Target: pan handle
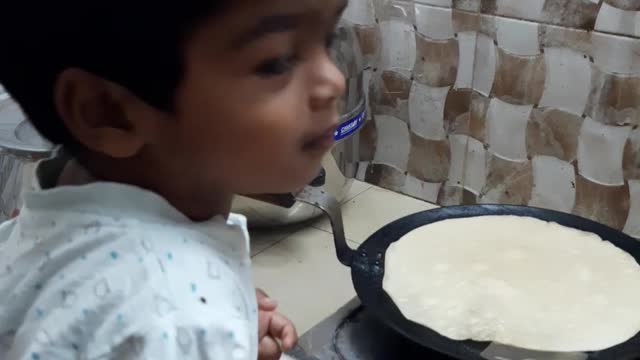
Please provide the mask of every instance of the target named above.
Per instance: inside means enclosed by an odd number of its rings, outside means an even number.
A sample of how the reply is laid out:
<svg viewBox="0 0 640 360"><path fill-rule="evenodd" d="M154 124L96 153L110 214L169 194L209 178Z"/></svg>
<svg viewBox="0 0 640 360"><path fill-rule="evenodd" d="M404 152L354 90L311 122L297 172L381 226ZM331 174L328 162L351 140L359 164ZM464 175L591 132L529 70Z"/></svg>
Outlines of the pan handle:
<svg viewBox="0 0 640 360"><path fill-rule="evenodd" d="M341 205L336 199L321 188L308 186L301 192L296 195L296 199L301 202L306 203L323 211L328 216L331 223L338 258L341 263L349 267L351 266L354 257L355 251L350 248L346 240L341 209Z"/></svg>

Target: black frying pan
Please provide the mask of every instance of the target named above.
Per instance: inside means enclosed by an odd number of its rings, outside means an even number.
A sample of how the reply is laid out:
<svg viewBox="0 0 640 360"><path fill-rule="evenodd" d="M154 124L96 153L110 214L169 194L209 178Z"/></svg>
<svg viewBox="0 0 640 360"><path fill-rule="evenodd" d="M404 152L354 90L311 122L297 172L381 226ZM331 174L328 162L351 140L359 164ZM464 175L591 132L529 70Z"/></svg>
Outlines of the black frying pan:
<svg viewBox="0 0 640 360"><path fill-rule="evenodd" d="M577 216L554 211L528 207L493 205L447 207L418 213L402 218L387 225L372 235L356 250L352 250L346 243L339 203L318 188L309 188L297 196L299 200L321 209L329 216L333 228L338 259L345 265L351 268L353 284L358 296L366 308L370 311L382 322L406 337L426 347L459 359L468 360L487 360L485 353L490 344L470 341L462 342L449 339L430 329L406 319L383 289L383 282L386 250L393 243L414 229L429 224L448 219L496 215L511 215L531 217L594 233L632 255L640 264L640 242L620 232L603 225ZM615 360L631 360L640 359L640 333L632 339L621 345L602 351L583 354L582 359ZM561 354L548 354L538 353L532 356L530 352L527 357L534 360L557 359L567 359ZM510 351L506 346L504 356L495 358L521 360L508 355Z"/></svg>

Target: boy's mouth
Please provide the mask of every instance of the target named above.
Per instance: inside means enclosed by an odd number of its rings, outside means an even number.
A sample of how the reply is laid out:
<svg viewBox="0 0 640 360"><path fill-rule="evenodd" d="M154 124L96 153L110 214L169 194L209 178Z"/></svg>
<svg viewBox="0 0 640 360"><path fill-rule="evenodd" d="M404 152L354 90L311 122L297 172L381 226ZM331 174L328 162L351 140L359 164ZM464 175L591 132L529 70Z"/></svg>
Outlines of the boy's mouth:
<svg viewBox="0 0 640 360"><path fill-rule="evenodd" d="M325 152L329 150L333 147L335 140L335 132L337 128L337 125L333 125L325 130L325 131L311 138L304 143L303 148L305 151L320 152Z"/></svg>

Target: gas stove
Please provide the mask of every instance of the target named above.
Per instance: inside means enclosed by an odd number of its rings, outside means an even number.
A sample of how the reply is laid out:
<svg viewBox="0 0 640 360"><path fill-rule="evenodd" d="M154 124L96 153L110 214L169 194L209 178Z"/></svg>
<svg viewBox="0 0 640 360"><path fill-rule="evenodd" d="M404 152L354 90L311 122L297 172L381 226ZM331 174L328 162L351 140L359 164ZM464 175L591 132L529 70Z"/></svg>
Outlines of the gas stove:
<svg viewBox="0 0 640 360"><path fill-rule="evenodd" d="M297 360L387 360L392 359L415 360L422 359L439 360L445 360L454 359L423 347L405 338L376 320L361 304L359 300L355 299L313 328L301 337L298 347L289 354Z"/></svg>

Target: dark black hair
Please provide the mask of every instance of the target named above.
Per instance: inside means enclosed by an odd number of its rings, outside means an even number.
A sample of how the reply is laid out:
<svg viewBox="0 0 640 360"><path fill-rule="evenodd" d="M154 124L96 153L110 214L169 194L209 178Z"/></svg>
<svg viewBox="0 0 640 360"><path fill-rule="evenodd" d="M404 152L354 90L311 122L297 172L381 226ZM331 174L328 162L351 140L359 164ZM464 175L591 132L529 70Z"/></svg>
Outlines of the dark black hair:
<svg viewBox="0 0 640 360"><path fill-rule="evenodd" d="M55 110L53 91L56 79L63 70L73 67L80 68L117 83L123 86L153 106L168 111L172 109L174 92L181 80L183 73L184 46L193 30L205 20L215 16L229 0L174 0L162 1L140 0L66 0L50 1L16 0L3 4L0 14L0 32L3 36L0 58L0 83L21 106L37 130L53 143L73 147L77 145Z"/></svg>

